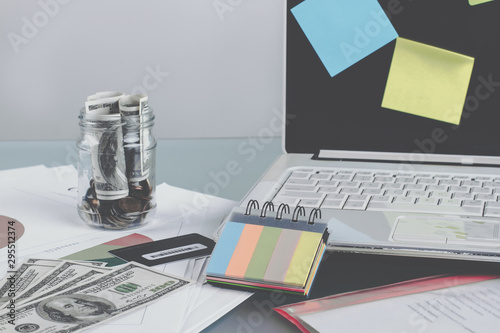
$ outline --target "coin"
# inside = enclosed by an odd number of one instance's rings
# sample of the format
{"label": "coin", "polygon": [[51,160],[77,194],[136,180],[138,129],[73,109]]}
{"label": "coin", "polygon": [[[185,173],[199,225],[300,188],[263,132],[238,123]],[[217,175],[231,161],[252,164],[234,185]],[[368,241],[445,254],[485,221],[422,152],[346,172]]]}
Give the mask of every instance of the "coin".
{"label": "coin", "polygon": [[120,211],[124,213],[129,213],[138,212],[142,211],[143,206],[140,200],[136,198],[128,196],[124,198],[117,200],[116,204]]}

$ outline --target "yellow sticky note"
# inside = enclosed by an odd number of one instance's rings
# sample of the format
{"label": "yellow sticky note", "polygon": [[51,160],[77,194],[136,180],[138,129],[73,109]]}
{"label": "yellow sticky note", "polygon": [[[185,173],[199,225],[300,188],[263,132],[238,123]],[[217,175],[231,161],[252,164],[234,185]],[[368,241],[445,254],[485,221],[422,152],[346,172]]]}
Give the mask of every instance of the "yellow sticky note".
{"label": "yellow sticky note", "polygon": [[488,2],[492,1],[494,0],[469,0],[469,4],[472,6]]}
{"label": "yellow sticky note", "polygon": [[394,54],[382,103],[382,107],[411,114],[459,125],[474,64],[474,58],[439,48],[397,37]]}

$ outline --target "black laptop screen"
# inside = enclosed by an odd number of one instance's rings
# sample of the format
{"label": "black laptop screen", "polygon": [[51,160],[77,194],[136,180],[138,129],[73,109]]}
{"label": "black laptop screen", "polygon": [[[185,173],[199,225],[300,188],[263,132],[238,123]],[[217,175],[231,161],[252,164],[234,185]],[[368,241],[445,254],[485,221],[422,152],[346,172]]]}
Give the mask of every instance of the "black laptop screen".
{"label": "black laptop screen", "polygon": [[[320,149],[336,150],[373,151],[494,156],[500,156],[500,0],[494,0],[472,5],[466,0],[379,0],[377,5],[381,7],[399,37],[390,41],[338,73],[330,70],[338,64],[335,59],[325,60],[328,55],[329,36],[342,33],[342,29],[331,29],[328,11],[338,5],[358,3],[360,10],[377,0],[287,0],[286,64],[286,150],[290,153],[317,153]],[[344,54],[357,56],[372,39],[377,38],[384,23],[376,18],[379,13],[372,11],[373,22],[354,23],[355,39],[334,46],[340,48]],[[443,80],[444,91],[442,100],[454,107],[455,122],[432,115],[425,115],[427,105],[435,110],[441,106],[441,98],[436,99],[435,91],[441,91],[441,84],[439,80]],[[400,94],[400,88],[406,86],[405,74],[412,83],[415,91],[428,90],[433,97],[408,91]],[[337,12],[333,17],[350,21],[355,12],[351,8],[344,14]],[[428,59],[432,60],[430,73],[420,69]],[[412,106],[409,110],[395,110],[394,103]],[[399,49],[398,58],[402,64],[393,63],[397,43]],[[418,55],[413,60],[411,51],[415,45]],[[385,93],[390,107],[383,107]],[[326,22],[328,29],[318,24],[322,19]],[[389,81],[389,72],[394,71],[393,81]],[[464,88],[463,97],[455,92]],[[394,91],[389,96],[389,83]],[[319,50],[322,42],[327,50]],[[444,52],[429,48],[422,45],[438,48]],[[321,13],[316,9],[325,6]]]}

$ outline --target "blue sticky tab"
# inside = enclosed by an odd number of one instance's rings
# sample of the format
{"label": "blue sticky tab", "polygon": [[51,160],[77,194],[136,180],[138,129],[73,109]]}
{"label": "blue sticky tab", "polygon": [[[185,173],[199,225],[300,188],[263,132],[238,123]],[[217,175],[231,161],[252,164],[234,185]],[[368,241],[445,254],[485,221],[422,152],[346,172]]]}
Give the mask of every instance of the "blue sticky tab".
{"label": "blue sticky tab", "polygon": [[327,70],[332,77],[346,69],[395,39],[398,35],[389,19],[377,0],[307,0],[291,9],[292,13]]}
{"label": "blue sticky tab", "polygon": [[211,256],[211,258],[207,267],[207,275],[224,276],[228,265],[238,242],[242,233],[245,224],[243,223],[227,222]]}

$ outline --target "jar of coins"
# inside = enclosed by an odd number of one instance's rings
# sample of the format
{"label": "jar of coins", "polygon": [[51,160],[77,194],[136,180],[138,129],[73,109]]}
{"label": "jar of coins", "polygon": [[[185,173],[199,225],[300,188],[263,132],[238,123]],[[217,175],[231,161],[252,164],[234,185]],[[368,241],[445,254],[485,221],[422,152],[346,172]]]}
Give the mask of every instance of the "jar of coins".
{"label": "jar of coins", "polygon": [[153,111],[148,105],[148,98],[144,94],[126,95],[119,92],[103,92],[90,96],[79,114],[80,136],[78,140],[79,156],[78,212],[83,221],[92,226],[105,229],[123,229],[143,226],[152,220],[156,211],[155,190],[155,159],[156,141],[152,132],[155,117]]}

